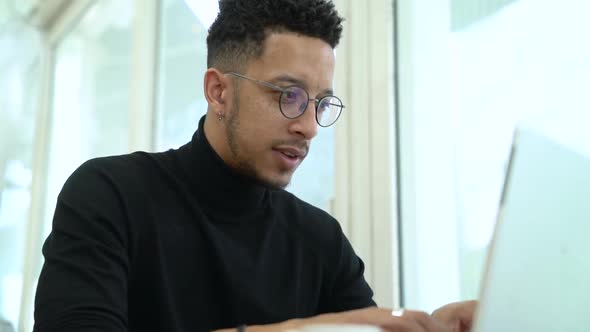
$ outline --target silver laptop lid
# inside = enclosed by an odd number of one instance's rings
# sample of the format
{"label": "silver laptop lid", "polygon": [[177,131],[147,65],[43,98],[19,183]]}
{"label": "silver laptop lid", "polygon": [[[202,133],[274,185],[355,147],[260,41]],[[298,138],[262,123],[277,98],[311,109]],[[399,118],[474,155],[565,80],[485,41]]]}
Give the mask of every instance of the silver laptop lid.
{"label": "silver laptop lid", "polygon": [[590,160],[552,140],[530,130],[519,130],[515,136],[512,154],[497,223],[488,259],[478,311],[473,332],[517,331],[554,332],[590,331]]}

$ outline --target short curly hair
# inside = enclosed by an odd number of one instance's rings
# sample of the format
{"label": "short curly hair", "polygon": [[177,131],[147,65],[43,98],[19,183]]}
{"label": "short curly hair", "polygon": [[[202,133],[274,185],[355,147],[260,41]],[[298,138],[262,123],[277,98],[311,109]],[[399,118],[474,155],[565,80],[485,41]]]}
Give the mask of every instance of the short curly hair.
{"label": "short curly hair", "polygon": [[207,61],[208,68],[216,68],[222,70],[238,70],[250,60],[260,57],[264,49],[264,42],[269,33],[276,32],[291,32],[302,35],[321,39],[334,48],[338,45],[342,32],[342,20],[331,0],[219,0],[219,14],[209,30],[207,41],[208,52]]}

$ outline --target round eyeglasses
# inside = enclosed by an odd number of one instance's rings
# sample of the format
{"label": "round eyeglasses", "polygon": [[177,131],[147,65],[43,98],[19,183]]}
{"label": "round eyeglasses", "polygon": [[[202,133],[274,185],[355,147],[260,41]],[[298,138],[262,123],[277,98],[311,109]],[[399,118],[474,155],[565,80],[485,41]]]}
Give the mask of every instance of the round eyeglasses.
{"label": "round eyeglasses", "polygon": [[329,127],[337,121],[341,114],[344,107],[341,100],[337,96],[328,95],[321,98],[309,98],[308,92],[304,89],[298,86],[281,87],[268,82],[263,81],[233,72],[227,72],[226,74],[251,81],[281,93],[279,100],[279,107],[282,114],[289,119],[295,119],[303,115],[312,100],[315,104],[315,110],[316,120],[319,125],[323,127]]}

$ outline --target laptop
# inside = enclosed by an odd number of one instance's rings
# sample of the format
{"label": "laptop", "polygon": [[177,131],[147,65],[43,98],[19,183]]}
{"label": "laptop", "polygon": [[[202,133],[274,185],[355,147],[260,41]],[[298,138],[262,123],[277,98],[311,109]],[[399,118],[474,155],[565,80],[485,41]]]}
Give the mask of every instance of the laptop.
{"label": "laptop", "polygon": [[590,159],[559,143],[532,130],[525,129],[516,131],[496,225],[491,245],[478,306],[472,332],[508,332],[512,331],[563,332],[590,331]]}

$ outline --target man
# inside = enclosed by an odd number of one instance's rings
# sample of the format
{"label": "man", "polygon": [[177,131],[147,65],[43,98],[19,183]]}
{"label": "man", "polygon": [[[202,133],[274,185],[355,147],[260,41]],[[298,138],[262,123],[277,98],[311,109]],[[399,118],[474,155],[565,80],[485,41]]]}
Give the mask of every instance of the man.
{"label": "man", "polygon": [[460,331],[470,322],[473,305],[457,304],[441,309],[436,317],[413,311],[397,312],[375,307],[370,288],[363,278],[364,264],[355,254],[335,219],[283,190],[306,155],[319,126],[330,126],[337,120],[344,106],[333,94],[334,52],[342,30],[340,18],[329,0],[221,0],[219,14],[208,35],[208,67],[204,79],[204,91],[209,107],[191,142],[178,149],[160,153],[137,153],[88,161],[68,179],[58,199],[52,231],[42,249],[46,260],[40,277],[35,304],[35,331],[206,331],[226,328],[253,331],[282,331],[316,323],[361,323],[377,325],[388,331]]}

